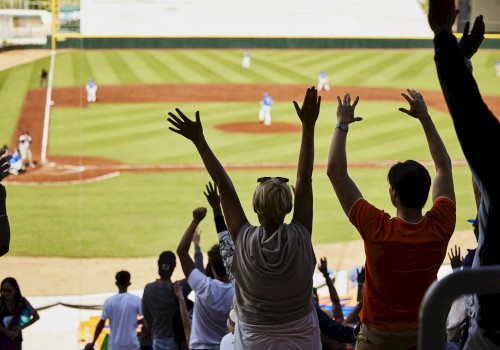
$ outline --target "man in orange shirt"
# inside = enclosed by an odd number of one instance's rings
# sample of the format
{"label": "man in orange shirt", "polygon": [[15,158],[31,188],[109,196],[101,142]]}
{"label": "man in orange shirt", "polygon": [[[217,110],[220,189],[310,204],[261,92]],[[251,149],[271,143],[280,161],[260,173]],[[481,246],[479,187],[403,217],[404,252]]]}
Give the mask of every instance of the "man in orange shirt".
{"label": "man in orange shirt", "polygon": [[361,325],[357,338],[356,349],[416,349],[418,332],[418,313],[420,304],[427,289],[437,277],[437,273],[446,255],[447,246],[455,227],[456,211],[451,161],[446,149],[433,123],[421,94],[414,90],[407,90],[408,94],[401,93],[410,105],[410,109],[400,108],[399,110],[417,119],[422,125],[436,170],[432,191],[432,208],[424,214],[422,210],[428,198],[431,185],[431,178],[427,169],[421,164],[412,160],[397,163],[390,168],[388,175],[390,200],[396,209],[396,216],[392,218],[389,214],[377,208],[364,199],[358,187],[350,177],[347,170],[346,143],[349,124],[363,119],[353,115],[359,99],[357,96],[351,106],[351,96],[347,93],[342,101],[338,96],[337,123],[332,139],[329,156],[327,173],[342,207],[351,222],[357,229],[364,241],[366,260],[366,277],[362,311],[360,315]]}

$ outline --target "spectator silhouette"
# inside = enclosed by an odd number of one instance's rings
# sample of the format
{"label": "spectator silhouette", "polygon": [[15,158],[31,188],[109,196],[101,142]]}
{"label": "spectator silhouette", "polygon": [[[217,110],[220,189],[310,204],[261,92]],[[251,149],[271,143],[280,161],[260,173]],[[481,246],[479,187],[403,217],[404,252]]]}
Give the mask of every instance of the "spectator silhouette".
{"label": "spectator silhouette", "polygon": [[357,339],[356,349],[414,349],[417,343],[418,315],[420,304],[426,290],[437,277],[437,273],[446,255],[447,245],[454,231],[456,220],[455,198],[450,157],[433,123],[421,94],[414,90],[409,90],[401,95],[409,102],[410,109],[398,109],[418,120],[422,125],[436,170],[432,191],[432,209],[423,215],[422,210],[428,198],[431,182],[428,170],[421,163],[411,160],[394,164],[388,172],[389,191],[390,199],[396,210],[396,218],[368,203],[348,173],[347,166],[346,146],[349,124],[363,119],[353,116],[359,97],[351,104],[351,97],[347,93],[342,101],[338,96],[337,123],[332,139],[327,172],[336,194],[345,213],[363,238],[366,257],[366,282],[360,319],[361,324]]}
{"label": "spectator silhouette", "polygon": [[207,209],[199,207],[193,210],[193,219],[181,239],[177,249],[177,253],[184,273],[188,280],[189,284],[195,293],[195,298],[189,345],[191,349],[218,349],[222,338],[227,332],[227,320],[233,299],[234,295],[234,291],[223,265],[218,245],[213,246],[207,253],[210,267],[215,278],[208,277],[196,268],[193,260],[189,254],[189,247],[196,229],[201,221],[205,218]]}
{"label": "spectator silhouette", "polygon": [[95,344],[105,325],[106,320],[109,319],[110,330],[108,344],[108,349],[138,350],[140,349],[137,332],[138,316],[142,316],[141,298],[127,292],[130,282],[131,277],[129,271],[119,271],[115,276],[116,283],[119,293],[106,299],[103,306],[101,317],[96,326],[93,341],[85,346],[85,350],[89,350],[94,349]]}
{"label": "spectator silhouette", "polygon": [[42,69],[41,73],[40,74],[40,85],[39,83],[40,88],[45,87],[47,86],[48,72],[47,73],[46,69]]}
{"label": "spectator silhouette", "polygon": [[[176,281],[173,285],[175,295],[178,301],[179,307],[179,311],[180,317],[182,321],[183,332],[185,337],[186,344],[189,344],[190,340],[191,326],[191,321],[186,301],[186,297],[183,291],[183,285],[180,281]],[[163,347],[159,347],[159,349],[167,349],[169,348]]]}
{"label": "spectator silhouette", "polygon": [[38,312],[33,308],[26,298],[22,296],[19,285],[14,277],[7,277],[0,284],[0,349],[5,350],[17,350],[22,348],[22,330],[39,320]]}
{"label": "spectator silhouette", "polygon": [[331,279],[329,269],[328,271],[327,257],[322,257],[318,266],[318,270],[323,274],[324,278],[329,290],[330,298],[332,303],[333,317],[338,323],[343,323],[344,319],[343,311],[341,305],[339,296],[337,291],[334,285],[335,281]]}
{"label": "spectator silhouette", "polygon": [[[312,279],[316,262],[311,242],[313,202],[311,179],[314,159],[314,130],[320,107],[321,100],[314,86],[306,91],[302,108],[294,101],[295,109],[302,123],[302,139],[298,165],[294,206],[292,202],[292,193],[287,179],[276,177],[260,178],[253,197],[253,207],[262,226],[254,226],[249,223],[230,178],[221,164],[211,150],[204,136],[199,111],[194,121],[185,116],[181,110],[176,109],[178,116],[170,111],[168,121],[174,126],[169,129],[193,141],[212,179],[218,187],[225,219],[235,246],[235,252],[231,270],[235,280],[235,296],[238,321],[235,332],[235,348],[263,348],[270,349],[287,347],[317,349],[321,347],[318,323],[312,291]],[[290,224],[284,224],[285,217],[293,208],[293,218]]]}
{"label": "spectator silhouette", "polygon": [[[153,350],[163,349],[176,350],[179,348],[176,338],[175,325],[175,316],[178,309],[178,304],[171,279],[172,274],[176,266],[176,257],[174,253],[170,251],[165,251],[160,254],[158,261],[158,273],[160,278],[153,282],[149,283],[145,286],[142,301],[142,307],[145,323],[151,333],[153,345]],[[178,282],[185,297],[192,291],[185,279]]]}
{"label": "spectator silhouette", "polygon": [[[6,202],[7,192],[4,186],[0,183],[0,256],[6,255],[10,248],[10,227],[7,214],[6,206]],[[11,155],[7,155],[7,150],[4,148],[0,150],[0,182],[6,177],[9,175],[9,166],[10,168],[9,160],[11,159]]]}
{"label": "spectator silhouette", "polygon": [[[469,34],[470,22],[466,23],[463,34],[459,43],[451,31],[458,12],[453,3],[448,0],[430,0],[428,20],[434,34],[435,62],[440,83],[451,114],[458,139],[481,195],[478,217],[479,225],[478,245],[472,268],[500,264],[500,255],[497,250],[500,245],[500,189],[497,172],[492,171],[490,162],[485,161],[485,153],[500,150],[500,123],[484,102],[472,73],[472,66],[470,60],[479,48],[484,38],[485,27],[482,15],[477,17]],[[500,309],[500,294],[486,294],[474,297],[474,314],[469,329],[469,337],[463,349],[500,349],[500,319],[497,314]]]}

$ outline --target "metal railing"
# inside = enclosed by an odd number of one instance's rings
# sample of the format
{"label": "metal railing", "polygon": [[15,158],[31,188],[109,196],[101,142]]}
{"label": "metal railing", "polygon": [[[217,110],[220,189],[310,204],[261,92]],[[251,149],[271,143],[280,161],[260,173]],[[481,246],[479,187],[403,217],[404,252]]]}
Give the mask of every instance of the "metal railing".
{"label": "metal railing", "polygon": [[500,265],[486,266],[454,272],[435,282],[430,286],[425,295],[420,309],[419,320],[418,350],[443,350],[446,342],[446,336],[445,325],[450,308],[454,299],[463,294],[493,294],[500,293]]}

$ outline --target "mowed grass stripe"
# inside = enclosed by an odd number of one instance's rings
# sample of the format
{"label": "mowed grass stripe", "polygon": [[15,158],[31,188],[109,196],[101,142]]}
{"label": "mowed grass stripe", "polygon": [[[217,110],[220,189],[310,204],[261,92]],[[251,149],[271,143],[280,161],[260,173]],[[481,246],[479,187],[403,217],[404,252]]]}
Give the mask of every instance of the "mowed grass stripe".
{"label": "mowed grass stripe", "polygon": [[[245,69],[245,79],[251,83],[265,83],[269,81],[268,77],[262,74],[253,67],[252,61],[249,69]],[[237,59],[235,53],[231,51],[215,51],[211,53],[220,60],[226,64],[233,64],[233,61]],[[239,66],[242,70],[241,62],[240,61]],[[238,58],[241,59],[243,58]]]}
{"label": "mowed grass stripe", "polygon": [[107,52],[105,56],[109,64],[112,68],[116,76],[118,77],[122,84],[136,84],[140,82],[140,79],[136,76],[134,67],[130,66],[127,62],[126,58],[129,53],[116,50]]}
{"label": "mowed grass stripe", "polygon": [[[346,85],[359,85],[360,82],[364,81],[367,77],[367,73],[364,71],[370,71],[372,67],[385,59],[385,54],[384,56],[381,52],[377,52],[366,52],[366,55],[360,55],[359,57],[355,57],[354,64],[352,61],[347,64],[346,65],[344,70],[335,74],[336,79],[340,79],[340,80],[345,82]],[[355,58],[362,58],[358,60]],[[354,81],[358,82],[355,84]]]}
{"label": "mowed grass stripe", "polygon": [[401,81],[409,81],[409,82],[417,76],[427,74],[424,72],[436,69],[433,60],[432,56],[426,55],[420,55],[417,53],[415,53],[420,59],[416,61],[412,62],[412,64],[407,66],[407,68],[401,71],[401,74],[397,77]]}
{"label": "mowed grass stripe", "polygon": [[[29,85],[31,76],[33,71],[33,67],[30,63],[14,68],[9,73],[1,72],[4,77],[3,87],[0,91],[0,104],[1,108],[0,113],[0,136],[4,143],[9,143],[13,132],[15,131],[19,114],[21,110]],[[7,145],[13,147],[17,145]]]}
{"label": "mowed grass stripe", "polygon": [[204,56],[201,59],[201,65],[205,62],[209,64],[213,68],[229,82],[232,83],[251,83],[252,79],[249,78],[248,73],[248,69],[241,68],[241,64],[237,64],[228,60],[222,60],[215,52],[209,51],[211,52],[205,52]]}
{"label": "mowed grass stripe", "polygon": [[30,88],[39,88],[40,86],[40,76],[42,69],[44,69],[48,72],[49,71],[50,63],[50,59],[48,56],[47,58],[43,58],[35,61],[31,64],[33,64],[33,68],[30,81]]}
{"label": "mowed grass stripe", "polygon": [[[76,69],[81,69],[81,65],[77,61],[75,65],[77,55],[73,53],[65,53],[63,54],[57,54],[56,56],[53,80],[53,87],[57,87],[78,86],[79,82],[78,78],[75,73]],[[46,70],[49,71],[49,69]]]}
{"label": "mowed grass stripe", "polygon": [[298,59],[293,60],[294,65],[307,69],[309,67],[317,67],[321,66],[322,70],[330,66],[333,62],[341,59],[347,55],[350,55],[350,53],[346,51],[338,51],[326,50],[313,54],[308,55],[305,51],[302,56],[297,58]]}
{"label": "mowed grass stripe", "polygon": [[[140,83],[147,84],[157,84],[164,83],[165,81],[159,71],[155,70],[154,65],[149,64],[150,56],[148,52],[138,51],[129,51],[126,58],[127,64],[134,72]],[[160,64],[160,67],[155,67],[159,70],[164,70],[164,66]]]}
{"label": "mowed grass stripe", "polygon": [[184,58],[180,56],[177,51],[162,51],[160,52],[153,52],[152,55],[162,62],[165,67],[168,67],[169,71],[174,71],[179,78],[179,82],[184,83],[207,83],[212,82],[197,73],[195,69],[188,64],[186,64]]}
{"label": "mowed grass stripe", "polygon": [[284,83],[282,82],[291,83],[303,83],[308,81],[312,78],[310,76],[287,66],[287,65],[278,64],[271,61],[266,61],[267,68],[274,72],[274,76],[278,78],[278,74],[286,80],[275,80],[276,83]]}
{"label": "mowed grass stripe", "polygon": [[145,63],[149,66],[151,70],[155,72],[157,78],[161,80],[162,83],[176,83],[185,82],[184,80],[175,70],[171,69],[170,65],[166,63],[164,59],[160,59],[159,55],[164,55],[165,53],[146,51],[148,52],[142,52],[141,56]]}
{"label": "mowed grass stripe", "polygon": [[325,70],[329,73],[330,79],[330,84],[349,85],[349,83],[345,77],[351,75],[352,71],[356,69],[357,65],[362,65],[368,58],[366,52],[360,53],[347,52],[346,55],[342,55],[333,59],[331,63],[325,66]]}
{"label": "mowed grass stripe", "polygon": [[121,80],[118,74],[114,71],[112,66],[107,58],[107,53],[100,51],[86,51],[85,55],[87,59],[93,73],[93,77],[97,85],[116,85],[121,83]]}
{"label": "mowed grass stripe", "polygon": [[179,53],[179,54],[183,61],[190,66],[191,69],[197,74],[203,77],[208,81],[215,83],[226,83],[230,81],[224,76],[211,67],[205,59],[199,59],[199,52],[193,52],[183,51]]}
{"label": "mowed grass stripe", "polygon": [[87,55],[85,51],[81,50],[75,55],[77,59],[73,61],[73,65],[74,73],[75,78],[78,83],[77,85],[82,86],[82,87],[86,85],[90,77],[94,77],[95,75],[94,71],[93,71],[91,66]]}
{"label": "mowed grass stripe", "polygon": [[[395,82],[399,83],[401,79],[400,78],[406,70],[414,65],[422,59],[422,55],[417,53],[413,54],[409,54],[404,52],[398,62],[387,69],[383,70],[383,74],[375,74],[371,79],[367,81],[368,84],[373,83],[378,83],[382,81],[386,81],[390,85]],[[408,84],[412,84],[409,81]]]}
{"label": "mowed grass stripe", "polygon": [[371,58],[368,62],[368,64],[365,68],[358,70],[349,77],[346,78],[350,85],[361,85],[366,84],[366,82],[378,75],[381,76],[383,75],[384,71],[390,71],[395,64],[396,66],[404,55],[403,53],[398,52],[394,52],[389,54],[382,54]]}

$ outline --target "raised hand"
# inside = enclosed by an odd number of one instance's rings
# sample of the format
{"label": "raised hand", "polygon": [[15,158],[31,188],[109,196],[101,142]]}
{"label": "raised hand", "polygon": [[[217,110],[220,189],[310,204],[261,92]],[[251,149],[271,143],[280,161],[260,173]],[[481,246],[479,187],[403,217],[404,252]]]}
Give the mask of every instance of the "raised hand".
{"label": "raised hand", "polygon": [[363,119],[360,117],[354,117],[355,106],[356,107],[359,100],[359,96],[356,97],[354,101],[351,106],[351,97],[349,93],[346,93],[343,100],[338,95],[337,98],[338,103],[337,112],[337,119],[339,123],[345,123],[349,124],[357,121],[361,121]]}
{"label": "raised hand", "polygon": [[403,108],[399,108],[399,112],[400,111],[407,114],[415,118],[420,119],[418,118],[429,116],[426,104],[421,94],[415,90],[407,89],[408,94],[402,93],[401,94],[408,102],[410,106],[410,110]]}
{"label": "raised hand", "polygon": [[7,151],[4,149],[0,149],[0,182],[6,177],[9,175],[9,170],[10,166],[9,161],[12,157],[11,155],[5,155]]}
{"label": "raised hand", "polygon": [[206,191],[204,191],[204,194],[207,199],[207,200],[212,208],[219,208],[220,206],[220,197],[217,191],[217,187],[215,183],[209,182],[206,186]]}
{"label": "raised hand", "polygon": [[429,4],[428,21],[431,28],[436,35],[443,31],[452,33],[452,27],[459,12],[455,7],[455,0],[430,0]]}
{"label": "raised hand", "polygon": [[314,86],[307,89],[301,109],[297,102],[293,101],[294,106],[298,116],[302,123],[302,124],[311,126],[315,124],[317,119],[319,115],[321,102],[321,96],[318,96],[318,92]]}
{"label": "raised hand", "polygon": [[197,228],[194,233],[192,241],[196,248],[197,247],[198,247],[200,243],[201,236],[201,232],[203,232]]}
{"label": "raised hand", "polygon": [[475,19],[471,32],[469,33],[470,22],[468,21],[466,22],[462,37],[459,42],[459,46],[464,56],[469,59],[477,52],[481,44],[484,39],[485,30],[485,26],[482,14]]}
{"label": "raised hand", "polygon": [[181,285],[180,281],[176,281],[173,285],[174,293],[178,299],[183,299],[184,297],[182,287],[182,283]]}
{"label": "raised hand", "polygon": [[318,264],[318,269],[324,276],[328,275],[327,259],[326,257],[322,257],[321,259],[320,257],[320,264]]}
{"label": "raised hand", "polygon": [[208,210],[204,207],[199,207],[193,210],[193,220],[199,223],[200,222],[205,218],[207,211]]}
{"label": "raised hand", "polygon": [[197,111],[195,117],[195,121],[193,121],[186,116],[180,109],[177,108],[175,109],[179,116],[175,115],[174,113],[170,112],[167,114],[171,117],[167,118],[168,123],[169,122],[174,126],[169,128],[170,130],[183,136],[195,143],[203,137],[203,129],[201,124],[199,111]]}
{"label": "raised hand", "polygon": [[357,283],[360,284],[364,284],[365,282],[365,268],[364,266],[360,268],[362,269],[358,269],[357,272],[358,272],[357,277]]}
{"label": "raised hand", "polygon": [[450,248],[450,253],[449,251],[448,255],[452,269],[460,268],[462,266],[463,260],[461,253],[460,246],[459,248],[456,244],[453,251],[453,248]]}

